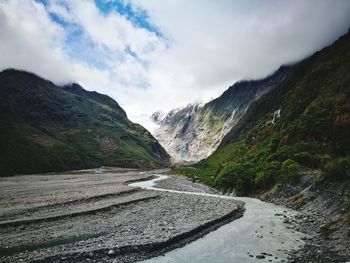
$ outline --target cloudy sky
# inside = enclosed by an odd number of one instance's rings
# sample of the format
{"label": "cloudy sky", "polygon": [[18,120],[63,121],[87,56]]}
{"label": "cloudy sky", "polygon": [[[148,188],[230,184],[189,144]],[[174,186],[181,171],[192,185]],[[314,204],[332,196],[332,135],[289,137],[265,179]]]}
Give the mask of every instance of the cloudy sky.
{"label": "cloudy sky", "polygon": [[11,67],[31,71],[58,84],[77,82],[89,90],[93,90],[110,95],[125,109],[130,119],[152,129],[148,116],[156,110],[167,111],[194,101],[205,101],[218,96],[234,82],[241,79],[261,78],[276,70],[280,65],[297,61],[324,47],[346,32],[350,25],[350,0],[310,0],[306,1],[290,0],[226,0],[94,0],[0,0],[0,70]]}

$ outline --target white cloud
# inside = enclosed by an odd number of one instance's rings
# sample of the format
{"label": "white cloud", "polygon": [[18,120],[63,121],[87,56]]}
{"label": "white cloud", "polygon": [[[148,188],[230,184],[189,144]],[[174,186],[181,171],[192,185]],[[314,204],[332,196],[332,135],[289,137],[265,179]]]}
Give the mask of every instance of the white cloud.
{"label": "white cloud", "polygon": [[[218,95],[234,82],[243,78],[260,78],[272,72],[282,64],[297,61],[330,43],[346,31],[350,24],[350,2],[343,0],[278,1],[274,0],[261,1],[255,0],[246,1],[172,0],[129,0],[137,14],[145,10],[149,16],[149,21],[159,29],[164,37],[132,23],[128,18],[114,11],[107,14],[100,12],[92,0],[49,0],[47,6],[34,1],[22,0],[0,0],[0,69],[11,67],[32,71],[59,84],[70,81],[77,81],[88,89],[108,94],[117,100],[132,119],[151,128],[145,116],[157,110],[166,111],[193,101],[207,100]],[[49,11],[69,23],[64,26],[54,22],[49,15]],[[78,27],[82,31],[75,42],[68,39]]]}
{"label": "white cloud", "polygon": [[281,64],[301,59],[334,40],[338,36],[346,31],[350,24],[350,3],[345,1],[221,1],[202,1],[196,0],[190,1],[180,0],[172,1],[138,0],[132,2],[149,10],[151,19],[154,23],[162,26],[162,30],[169,33],[172,39],[176,40],[176,45],[168,54],[168,62],[182,74],[188,74],[195,80],[202,90],[225,82],[247,77],[262,77],[274,70]]}
{"label": "white cloud", "polygon": [[[98,44],[106,45],[111,51],[122,52],[128,47],[142,59],[146,59],[153,51],[157,51],[163,47],[162,43],[155,34],[143,28],[135,27],[126,17],[119,15],[116,11],[112,11],[108,14],[102,14],[96,6],[93,1],[86,1],[52,0],[49,9],[62,17],[83,27],[87,34]],[[62,11],[62,3],[66,8]],[[66,14],[69,9],[70,13]]]}
{"label": "white cloud", "polygon": [[[2,1],[0,8],[0,33],[1,37],[0,46],[0,58],[1,68],[12,67],[22,69],[32,69],[55,81],[66,80],[72,77],[68,68],[65,71],[65,59],[61,51],[60,43],[61,43],[65,33],[63,29],[57,25],[51,22],[42,5],[25,1],[18,2],[14,1]],[[57,67],[60,71],[56,72]]]}

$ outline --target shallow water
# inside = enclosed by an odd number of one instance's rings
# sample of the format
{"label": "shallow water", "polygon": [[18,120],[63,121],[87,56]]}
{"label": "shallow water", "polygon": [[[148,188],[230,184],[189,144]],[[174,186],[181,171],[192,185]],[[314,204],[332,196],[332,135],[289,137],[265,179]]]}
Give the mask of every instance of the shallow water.
{"label": "shallow water", "polygon": [[[149,181],[139,182],[131,184],[133,186],[138,186],[145,189],[177,193],[217,197],[218,198],[227,198],[235,200],[244,201],[246,209],[242,217],[225,225],[197,240],[192,242],[181,248],[168,252],[164,255],[141,262],[148,263],[172,262],[181,263],[228,263],[273,262],[280,262],[288,257],[286,252],[304,245],[304,241],[301,240],[305,235],[288,228],[283,222],[283,216],[275,214],[283,214],[289,216],[298,213],[292,210],[256,199],[243,197],[232,197],[221,195],[179,191],[155,188],[154,186],[157,181],[169,178],[166,175],[156,174],[157,178]],[[255,257],[262,253],[271,254],[272,256],[265,255],[265,259],[259,259]]]}

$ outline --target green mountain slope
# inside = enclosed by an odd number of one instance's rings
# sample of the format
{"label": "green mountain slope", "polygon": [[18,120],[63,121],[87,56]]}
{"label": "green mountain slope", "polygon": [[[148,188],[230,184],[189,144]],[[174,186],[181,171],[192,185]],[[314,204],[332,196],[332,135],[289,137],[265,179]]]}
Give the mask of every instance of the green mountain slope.
{"label": "green mountain slope", "polygon": [[93,167],[104,165],[130,167],[159,167],[169,164],[169,156],[165,151],[146,129],[129,121],[123,109],[112,99],[105,95],[85,90],[77,84],[59,87],[50,82],[30,73],[14,70],[6,70],[0,73],[0,176],[6,176],[11,174],[56,171]]}
{"label": "green mountain slope", "polygon": [[239,194],[245,195],[269,188],[277,183],[297,183],[299,178],[298,170],[302,167],[323,170],[320,180],[350,180],[350,174],[350,32],[330,46],[316,53],[309,58],[291,67],[291,71],[285,79],[274,89],[265,94],[251,105],[240,121],[225,137],[216,152],[193,168],[179,169],[182,173],[197,177],[202,181],[213,186],[226,190],[234,190]]}

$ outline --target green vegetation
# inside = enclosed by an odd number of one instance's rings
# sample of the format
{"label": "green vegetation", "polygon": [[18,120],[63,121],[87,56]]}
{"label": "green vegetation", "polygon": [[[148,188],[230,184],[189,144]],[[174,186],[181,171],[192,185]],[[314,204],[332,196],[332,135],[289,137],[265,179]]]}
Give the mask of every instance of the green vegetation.
{"label": "green vegetation", "polygon": [[0,73],[0,148],[0,176],[6,176],[14,174],[57,171],[96,167],[101,165],[146,168],[160,167],[169,164],[169,157],[165,151],[146,129],[137,124],[130,122],[122,108],[112,99],[107,96],[94,92],[90,92],[75,84],[63,87],[58,87],[52,83],[29,73],[13,70],[7,70]]}
{"label": "green vegetation", "polygon": [[[194,176],[203,182],[225,191],[234,189],[238,195],[247,195],[269,188],[274,185],[294,184],[299,181],[301,167],[323,170],[321,180],[348,180],[350,171],[350,66],[350,34],[348,33],[333,44],[309,58],[291,67],[286,77],[277,88],[271,90],[253,103],[240,121],[229,133],[224,139],[219,148],[215,153],[192,168],[178,168],[173,172],[180,172],[189,176]],[[273,113],[281,108],[281,116],[272,123]]]}
{"label": "green vegetation", "polygon": [[350,179],[350,157],[345,157],[347,158],[337,158],[329,162],[325,165],[325,169],[327,178],[346,179]]}
{"label": "green vegetation", "polygon": [[344,201],[346,206],[349,208],[350,208],[350,196],[347,196]]}

